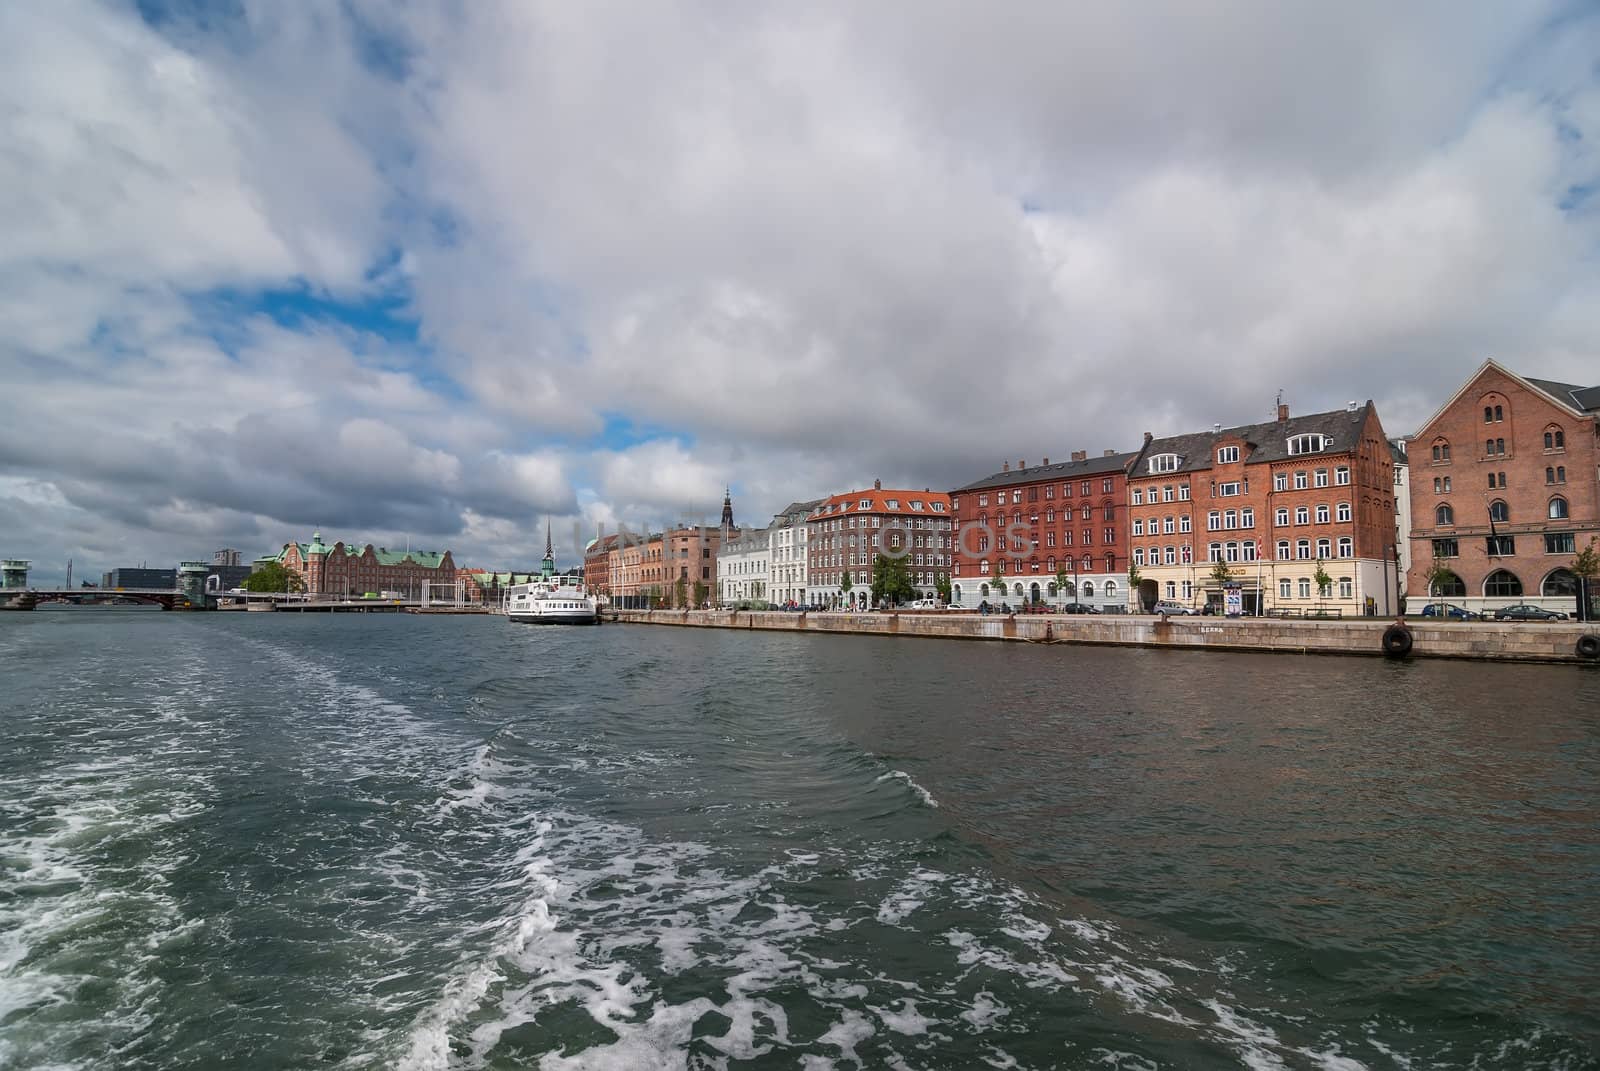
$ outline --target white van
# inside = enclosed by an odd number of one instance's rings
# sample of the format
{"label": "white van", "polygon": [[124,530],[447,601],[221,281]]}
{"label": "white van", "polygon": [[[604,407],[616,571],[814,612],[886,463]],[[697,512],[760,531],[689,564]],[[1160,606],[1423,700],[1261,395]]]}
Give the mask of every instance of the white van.
{"label": "white van", "polygon": [[911,608],[917,610],[938,610],[944,608],[937,599],[921,599],[911,603]]}

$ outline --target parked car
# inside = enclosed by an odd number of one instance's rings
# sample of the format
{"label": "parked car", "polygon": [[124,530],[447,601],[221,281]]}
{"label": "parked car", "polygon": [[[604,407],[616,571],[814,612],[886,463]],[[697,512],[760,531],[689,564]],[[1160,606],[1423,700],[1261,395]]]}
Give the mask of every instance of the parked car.
{"label": "parked car", "polygon": [[919,599],[911,604],[911,609],[918,610],[937,610],[945,608],[937,599]]}
{"label": "parked car", "polygon": [[1441,617],[1452,620],[1478,620],[1481,615],[1460,606],[1448,604],[1428,603],[1421,612],[1422,617]]}
{"label": "parked car", "polygon": [[1494,619],[1499,621],[1510,620],[1519,620],[1523,621],[1536,620],[1552,621],[1557,620],[1566,620],[1568,615],[1564,613],[1553,611],[1529,604],[1517,604],[1498,608],[1494,613]]}
{"label": "parked car", "polygon": [[1096,607],[1078,602],[1066,603],[1060,607],[1059,612],[1063,614],[1083,615],[1084,614],[1096,614],[1100,612]]}
{"label": "parked car", "polygon": [[1152,612],[1158,614],[1165,614],[1169,616],[1194,616],[1198,613],[1193,607],[1174,601],[1161,600],[1155,603]]}

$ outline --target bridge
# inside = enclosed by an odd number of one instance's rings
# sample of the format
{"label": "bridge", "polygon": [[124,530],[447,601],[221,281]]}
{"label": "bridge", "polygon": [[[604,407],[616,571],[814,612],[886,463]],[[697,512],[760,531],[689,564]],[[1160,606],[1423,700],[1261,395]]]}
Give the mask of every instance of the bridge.
{"label": "bridge", "polygon": [[31,610],[41,603],[112,604],[119,602],[131,602],[159,606],[164,610],[192,608],[196,605],[185,591],[174,589],[114,588],[63,588],[0,588],[0,609]]}

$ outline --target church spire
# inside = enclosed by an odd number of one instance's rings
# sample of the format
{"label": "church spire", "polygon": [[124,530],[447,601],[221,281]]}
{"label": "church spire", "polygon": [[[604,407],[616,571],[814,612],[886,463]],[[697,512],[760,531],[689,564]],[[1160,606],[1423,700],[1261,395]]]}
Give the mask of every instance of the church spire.
{"label": "church spire", "polygon": [[731,502],[731,488],[725,488],[725,496],[722,509],[721,524],[722,529],[726,532],[732,530],[734,526],[733,512]]}
{"label": "church spire", "polygon": [[554,577],[555,566],[551,536],[551,530],[549,518],[547,517],[546,547],[541,565],[541,573],[544,578]]}

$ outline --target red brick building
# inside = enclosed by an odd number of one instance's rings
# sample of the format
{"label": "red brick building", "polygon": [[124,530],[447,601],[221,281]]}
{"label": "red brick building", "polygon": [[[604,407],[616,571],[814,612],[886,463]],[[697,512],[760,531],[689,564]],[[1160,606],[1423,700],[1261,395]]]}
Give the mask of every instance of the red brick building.
{"label": "red brick building", "polygon": [[1577,551],[1600,532],[1600,385],[1588,387],[1520,376],[1489,359],[1409,440],[1412,562],[1407,589],[1414,603],[1430,596],[1427,574],[1436,561],[1456,576],[1433,593],[1475,611],[1526,601],[1571,613],[1576,583],[1569,567]]}
{"label": "red brick building", "polygon": [[[985,601],[994,604],[1078,602],[1097,607],[1127,605],[1126,579],[1129,531],[1126,504],[1126,470],[1137,454],[1108,451],[1091,459],[1085,450],[1072,453],[1070,462],[1051,464],[1048,458],[1032,468],[1019,459],[1015,470],[1007,462],[1001,471],[950,493],[955,532],[951,579],[952,604],[972,608]],[[1069,576],[1063,589],[1057,579],[1062,572]]]}
{"label": "red brick building", "polygon": [[[1222,609],[1225,584],[1238,585],[1245,614],[1273,612],[1395,613],[1398,607],[1393,454],[1373,403],[1293,418],[1281,404],[1275,421],[1158,438],[1149,434],[1127,477],[1132,566],[1140,573],[1139,605],[1146,609],[1159,600]],[[1219,562],[1232,574],[1225,582],[1217,573]],[[1318,569],[1329,579],[1326,588],[1316,580]]]}
{"label": "red brick building", "polygon": [[[884,489],[877,480],[872,488],[835,495],[822,501],[807,518],[808,597],[828,605],[869,607],[873,558],[879,553],[902,556],[913,584],[922,597],[934,598],[937,580],[951,568],[951,532],[950,497],[942,492]],[[847,574],[850,581],[848,593],[842,585]]]}
{"label": "red brick building", "polygon": [[318,531],[309,544],[286,543],[275,559],[283,566],[299,575],[307,593],[357,598],[367,593],[394,592],[407,599],[420,598],[425,582],[438,597],[446,597],[456,587],[457,571],[450,551],[393,551],[368,544],[359,546],[338,541],[331,545],[324,544]]}

